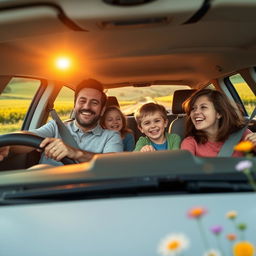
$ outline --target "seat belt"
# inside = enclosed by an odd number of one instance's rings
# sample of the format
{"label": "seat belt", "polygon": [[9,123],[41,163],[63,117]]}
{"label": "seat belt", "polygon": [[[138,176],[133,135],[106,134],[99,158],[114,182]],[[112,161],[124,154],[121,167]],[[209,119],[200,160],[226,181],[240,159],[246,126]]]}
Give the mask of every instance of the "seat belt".
{"label": "seat belt", "polygon": [[56,109],[51,109],[50,112],[50,114],[53,120],[56,122],[60,135],[64,142],[73,147],[78,148],[79,148],[78,144],[77,143],[74,139],[70,132],[62,121],[59,117],[55,110]]}
{"label": "seat belt", "polygon": [[249,119],[246,123],[245,127],[230,135],[228,139],[225,142],[222,147],[217,156],[220,157],[230,157],[232,154],[234,150],[234,146],[240,141],[245,130],[246,130],[249,123],[255,116],[256,114],[256,107],[255,107]]}

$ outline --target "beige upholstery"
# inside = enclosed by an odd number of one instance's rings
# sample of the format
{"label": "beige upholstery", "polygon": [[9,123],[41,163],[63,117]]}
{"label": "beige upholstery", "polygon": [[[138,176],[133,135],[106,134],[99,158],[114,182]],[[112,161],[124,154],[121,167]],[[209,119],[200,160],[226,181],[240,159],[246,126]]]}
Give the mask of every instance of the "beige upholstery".
{"label": "beige upholstery", "polygon": [[182,106],[183,102],[191,96],[196,90],[190,89],[192,90],[179,90],[175,91],[173,96],[172,113],[177,115],[176,119],[172,121],[169,127],[169,133],[174,133],[180,135],[182,139],[184,138],[185,128],[185,119],[186,117],[185,112]]}

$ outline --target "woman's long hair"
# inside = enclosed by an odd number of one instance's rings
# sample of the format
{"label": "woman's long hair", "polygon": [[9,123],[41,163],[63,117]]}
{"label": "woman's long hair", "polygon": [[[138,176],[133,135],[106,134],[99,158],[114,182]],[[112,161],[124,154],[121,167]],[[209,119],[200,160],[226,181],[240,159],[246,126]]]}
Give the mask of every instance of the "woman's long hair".
{"label": "woman's long hair", "polygon": [[100,120],[100,123],[103,128],[107,128],[105,126],[105,121],[107,113],[110,113],[108,112],[115,110],[113,111],[117,111],[120,115],[122,120],[123,125],[121,130],[120,131],[121,137],[124,138],[127,133],[133,133],[133,131],[127,127],[127,121],[125,116],[122,112],[119,107],[112,105],[114,106],[110,106],[106,108],[103,115]]}
{"label": "woman's long hair", "polygon": [[188,100],[183,103],[183,106],[187,115],[186,125],[185,136],[193,136],[198,143],[206,143],[208,140],[207,135],[204,131],[196,130],[190,116],[193,107],[197,99],[202,96],[206,96],[213,104],[215,109],[221,116],[219,120],[219,127],[218,134],[216,138],[216,141],[222,142],[226,140],[229,136],[231,134],[237,131],[245,126],[245,121],[240,110],[237,105],[233,105],[225,94],[219,91],[210,89],[203,89],[194,93]]}

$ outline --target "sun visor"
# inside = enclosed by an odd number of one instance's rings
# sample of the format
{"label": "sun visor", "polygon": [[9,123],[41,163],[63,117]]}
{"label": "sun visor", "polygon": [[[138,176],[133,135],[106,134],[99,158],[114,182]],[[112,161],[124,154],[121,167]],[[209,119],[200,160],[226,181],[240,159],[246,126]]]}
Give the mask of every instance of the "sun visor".
{"label": "sun visor", "polygon": [[46,34],[60,32],[64,32],[70,30],[83,30],[68,18],[61,8],[56,5],[50,4],[43,4],[33,4],[9,6],[0,6],[0,41],[4,42],[5,41],[14,40],[29,36],[33,36]]}

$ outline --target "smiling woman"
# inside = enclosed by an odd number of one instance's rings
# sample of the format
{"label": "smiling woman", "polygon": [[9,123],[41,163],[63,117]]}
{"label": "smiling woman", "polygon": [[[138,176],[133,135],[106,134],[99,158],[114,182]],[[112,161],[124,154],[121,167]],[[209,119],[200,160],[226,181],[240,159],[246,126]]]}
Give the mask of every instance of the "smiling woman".
{"label": "smiling woman", "polygon": [[186,137],[181,144],[181,148],[190,151],[193,155],[203,157],[230,156],[234,156],[238,157],[243,155],[241,152],[233,150],[232,144],[230,141],[231,152],[227,151],[223,154],[222,149],[225,145],[232,137],[241,132],[241,136],[238,136],[238,141],[249,141],[253,143],[256,149],[256,134],[249,130],[246,125],[246,120],[242,118],[242,114],[239,109],[234,109],[233,105],[225,94],[219,91],[210,89],[202,89],[194,93],[185,103],[185,109],[188,116],[186,123]]}

